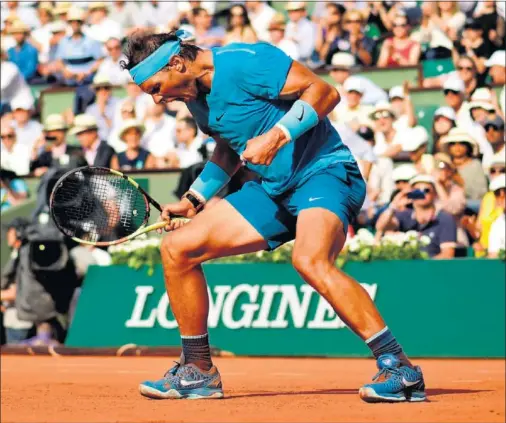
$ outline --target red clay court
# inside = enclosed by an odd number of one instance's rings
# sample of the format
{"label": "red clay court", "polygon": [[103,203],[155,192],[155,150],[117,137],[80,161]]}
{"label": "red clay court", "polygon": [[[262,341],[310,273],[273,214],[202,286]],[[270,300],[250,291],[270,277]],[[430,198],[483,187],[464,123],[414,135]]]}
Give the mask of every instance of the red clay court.
{"label": "red clay court", "polygon": [[430,402],[407,404],[365,404],[359,398],[356,390],[373,376],[375,369],[373,360],[355,359],[244,358],[215,358],[221,372],[227,397],[222,400],[193,401],[189,400],[150,400],[140,396],[137,387],[141,380],[159,377],[171,364],[172,359],[156,357],[40,357],[3,355],[1,365],[1,422],[168,422],[307,422],[311,421],[332,422],[406,422],[505,422],[505,360],[414,360],[424,369]]}

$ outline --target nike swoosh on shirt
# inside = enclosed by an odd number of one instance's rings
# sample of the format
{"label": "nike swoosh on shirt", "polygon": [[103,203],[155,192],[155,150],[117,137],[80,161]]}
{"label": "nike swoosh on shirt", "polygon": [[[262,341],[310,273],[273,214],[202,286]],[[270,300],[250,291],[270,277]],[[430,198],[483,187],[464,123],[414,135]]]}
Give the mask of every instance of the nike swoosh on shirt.
{"label": "nike swoosh on shirt", "polygon": [[419,380],[413,382],[407,381],[403,376],[402,381],[402,382],[406,387],[410,387],[419,383],[421,381]]}
{"label": "nike swoosh on shirt", "polygon": [[309,197],[309,202],[311,202],[324,198],[322,197],[318,197],[314,198],[316,197],[311,197],[310,199]]}
{"label": "nike swoosh on shirt", "polygon": [[185,386],[190,386],[198,384],[203,382],[205,382],[201,380],[197,381],[189,381],[182,379],[181,378],[180,383],[181,385],[187,387]]}
{"label": "nike swoosh on shirt", "polygon": [[221,114],[222,115],[216,117],[216,121],[219,122],[223,117],[225,113],[225,112]]}

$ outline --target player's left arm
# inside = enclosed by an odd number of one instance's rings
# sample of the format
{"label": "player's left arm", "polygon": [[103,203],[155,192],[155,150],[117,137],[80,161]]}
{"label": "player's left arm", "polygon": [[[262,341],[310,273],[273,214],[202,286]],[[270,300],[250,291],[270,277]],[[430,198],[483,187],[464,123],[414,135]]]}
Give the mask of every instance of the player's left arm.
{"label": "player's left arm", "polygon": [[251,164],[270,165],[277,153],[283,146],[299,137],[314,127],[334,109],[341,99],[337,89],[320,78],[307,68],[294,60],[283,87],[279,94],[278,99],[297,99],[292,107],[282,119],[270,130],[263,134],[248,141],[247,147],[242,154],[242,158]]}

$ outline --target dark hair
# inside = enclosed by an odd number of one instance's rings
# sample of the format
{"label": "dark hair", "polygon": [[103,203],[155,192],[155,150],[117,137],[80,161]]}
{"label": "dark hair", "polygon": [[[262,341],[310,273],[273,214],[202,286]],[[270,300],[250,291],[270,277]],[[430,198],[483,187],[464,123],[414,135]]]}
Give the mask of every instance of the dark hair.
{"label": "dark hair", "polygon": [[195,17],[204,12],[208,14],[210,13],[205,8],[201,7],[196,7],[192,9],[192,16]]}
{"label": "dark hair", "polygon": [[243,14],[244,26],[250,26],[251,24],[248,14],[247,10],[244,5],[240,4],[233,4],[229,9],[229,11],[227,19],[227,26],[226,31],[230,31],[233,29],[231,24],[233,16],[231,12],[233,8],[239,8],[242,10]]}
{"label": "dark hair", "polygon": [[[128,60],[121,60],[120,64],[123,69],[129,70],[131,69],[150,55],[168,41],[174,41],[178,38],[173,30],[171,33],[152,34],[148,34],[141,32],[137,32],[128,37],[126,45],[123,52]],[[201,49],[195,45],[185,42],[181,42],[181,51],[177,54],[181,57],[190,61],[194,61]]]}
{"label": "dark hair", "polygon": [[198,127],[195,120],[191,117],[185,117],[180,120],[182,122],[183,122],[190,128],[194,131],[194,132],[195,137],[198,133]]}

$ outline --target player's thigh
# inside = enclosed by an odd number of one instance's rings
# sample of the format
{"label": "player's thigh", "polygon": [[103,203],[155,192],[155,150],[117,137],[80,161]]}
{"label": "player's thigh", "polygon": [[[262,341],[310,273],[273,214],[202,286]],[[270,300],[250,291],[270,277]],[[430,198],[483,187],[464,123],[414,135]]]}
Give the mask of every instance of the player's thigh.
{"label": "player's thigh", "polygon": [[266,242],[251,224],[226,200],[221,200],[210,208],[203,211],[194,218],[186,225],[167,234],[162,241],[162,257],[169,261],[198,264],[214,258],[247,253],[256,251],[266,248]]}

